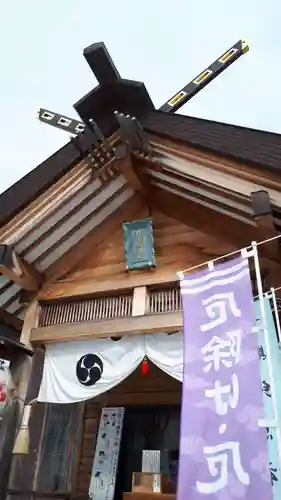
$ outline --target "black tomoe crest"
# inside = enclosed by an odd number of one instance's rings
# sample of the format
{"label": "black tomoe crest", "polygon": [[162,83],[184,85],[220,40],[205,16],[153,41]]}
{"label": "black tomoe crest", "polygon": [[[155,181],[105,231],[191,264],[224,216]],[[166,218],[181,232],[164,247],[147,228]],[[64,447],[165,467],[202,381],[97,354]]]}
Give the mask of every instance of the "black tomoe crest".
{"label": "black tomoe crest", "polygon": [[100,379],[103,373],[103,363],[100,357],[91,353],[89,353],[82,356],[77,363],[76,368],[76,375],[78,382],[85,386],[89,387],[95,385]]}

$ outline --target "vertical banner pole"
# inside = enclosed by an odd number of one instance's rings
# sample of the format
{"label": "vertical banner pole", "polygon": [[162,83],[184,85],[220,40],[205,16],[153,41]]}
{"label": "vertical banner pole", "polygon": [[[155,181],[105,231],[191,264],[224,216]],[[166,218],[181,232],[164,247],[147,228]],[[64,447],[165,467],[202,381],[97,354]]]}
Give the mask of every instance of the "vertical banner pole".
{"label": "vertical banner pole", "polygon": [[252,242],[252,247],[253,251],[252,254],[254,262],[257,284],[258,295],[259,299],[262,319],[262,326],[264,330],[264,334],[268,364],[269,373],[273,407],[274,415],[273,417],[276,423],[276,429],[277,441],[279,464],[281,468],[281,437],[279,423],[281,421],[277,416],[279,417],[278,413],[278,409],[276,391],[276,387],[273,375],[271,355],[270,345],[269,340],[269,334],[265,306],[264,302],[264,298],[260,268],[257,246],[257,242]]}
{"label": "vertical banner pole", "polygon": [[277,302],[276,297],[275,289],[273,288],[270,289],[273,303],[274,312],[276,323],[278,339],[279,344],[281,340],[281,332],[280,323],[279,319]]}

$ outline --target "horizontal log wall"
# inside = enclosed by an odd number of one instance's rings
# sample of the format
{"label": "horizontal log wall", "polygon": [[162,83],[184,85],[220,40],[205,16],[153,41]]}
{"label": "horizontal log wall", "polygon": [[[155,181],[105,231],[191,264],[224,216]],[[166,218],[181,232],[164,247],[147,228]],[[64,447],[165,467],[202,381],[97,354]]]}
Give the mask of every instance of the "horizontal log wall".
{"label": "horizontal log wall", "polygon": [[[49,300],[66,297],[74,297],[80,295],[89,295],[138,286],[177,281],[176,271],[188,268],[233,250],[233,246],[223,241],[223,233],[221,241],[183,224],[156,211],[152,211],[155,246],[156,264],[156,269],[126,272],[125,268],[123,231],[121,225],[119,230],[114,233],[110,239],[90,254],[79,264],[79,268],[57,283],[51,284],[48,290],[41,296],[42,300]],[[135,220],[148,217],[148,210],[142,210],[134,215]],[[131,219],[134,214],[130,214]]]}

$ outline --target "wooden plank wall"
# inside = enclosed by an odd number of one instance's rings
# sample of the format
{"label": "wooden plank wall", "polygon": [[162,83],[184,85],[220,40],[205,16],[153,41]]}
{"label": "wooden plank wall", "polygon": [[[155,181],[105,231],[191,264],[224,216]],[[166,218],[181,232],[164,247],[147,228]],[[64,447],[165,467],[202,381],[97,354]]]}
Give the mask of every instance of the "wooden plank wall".
{"label": "wooden plank wall", "polygon": [[181,400],[181,383],[170,377],[160,370],[155,365],[149,364],[149,374],[142,378],[140,367],[121,384],[102,396],[91,400],[86,403],[84,418],[84,424],[81,451],[78,468],[77,489],[77,494],[86,494],[88,491],[90,480],[100,415],[103,406],[153,405],[158,405],[180,404]]}
{"label": "wooden plank wall", "polygon": [[12,453],[13,447],[19,416],[19,405],[17,400],[12,400],[11,398],[8,402],[4,410],[1,415],[0,426],[0,500],[4,500],[6,497],[6,490],[8,483],[10,469],[12,461]]}
{"label": "wooden plank wall", "polygon": [[[76,472],[73,477],[71,498],[78,498],[77,495],[86,495],[89,487],[100,415],[103,406],[154,405],[169,405],[180,404],[181,398],[181,384],[161,371],[154,365],[150,363],[148,375],[144,377],[141,376],[141,369],[139,368],[121,384],[97,398],[90,400],[84,404],[84,411],[78,433],[77,438],[80,444],[80,451],[76,457]],[[25,492],[31,492],[35,474],[45,410],[45,404],[40,403],[34,405],[30,422],[30,446],[29,455],[22,457],[14,457],[9,484],[10,490],[17,491],[23,497]],[[44,352],[38,349],[34,359],[31,381],[28,398],[37,394],[41,375]]]}
{"label": "wooden plank wall", "polygon": [[[38,455],[45,410],[45,404],[41,403],[37,403],[32,406],[31,415],[29,425],[29,431],[30,443],[28,456],[13,455],[11,470],[9,481],[9,490],[30,491],[32,490]],[[30,402],[38,396],[42,376],[45,353],[43,349],[37,347],[32,360],[32,367],[26,397],[26,402]]]}
{"label": "wooden plank wall", "polygon": [[[146,278],[151,282],[159,278],[163,281],[176,278],[175,272],[188,268],[233,250],[233,246],[223,241],[223,235],[220,241],[164,215],[159,212],[152,211],[155,244],[156,262],[156,270],[136,271],[129,273],[125,271],[123,236],[122,227],[112,235],[111,239],[98,248],[94,248],[92,252],[84,258],[77,268],[64,279],[51,285],[45,296],[46,299],[52,299],[85,294],[94,293],[99,289],[110,290],[112,285],[116,288],[123,285],[127,287],[137,286],[138,277],[144,282]],[[144,209],[136,214],[128,214],[128,221],[148,217],[148,211]]]}
{"label": "wooden plank wall", "polygon": [[[231,249],[227,244],[210,237],[158,212],[152,212],[154,233],[156,260],[157,265],[156,272],[159,273],[167,270],[177,271],[184,268],[198,264],[207,258],[213,258],[222,253],[227,252]],[[78,270],[71,275],[71,278],[84,279],[94,278],[95,280],[100,282],[110,280],[117,281],[126,275],[124,265],[124,255],[123,234],[121,226],[120,228],[97,256],[94,252],[85,259]],[[135,275],[147,273],[151,274],[151,271],[140,271],[132,273]],[[147,217],[147,212],[137,214],[138,218]]]}

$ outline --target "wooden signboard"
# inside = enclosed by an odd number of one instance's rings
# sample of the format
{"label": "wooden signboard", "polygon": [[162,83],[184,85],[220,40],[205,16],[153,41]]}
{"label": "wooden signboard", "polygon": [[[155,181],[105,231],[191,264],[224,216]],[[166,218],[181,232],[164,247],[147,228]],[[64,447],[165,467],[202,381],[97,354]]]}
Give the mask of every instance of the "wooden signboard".
{"label": "wooden signboard", "polygon": [[89,499],[102,500],[113,500],[114,496],[117,470],[124,415],[124,407],[112,407],[110,408],[103,408],[101,416],[93,465],[90,485],[89,490]]}
{"label": "wooden signboard", "polygon": [[152,220],[153,219],[149,218],[129,223],[123,223],[124,241],[124,247],[126,266],[126,270],[147,269],[156,266]]}

